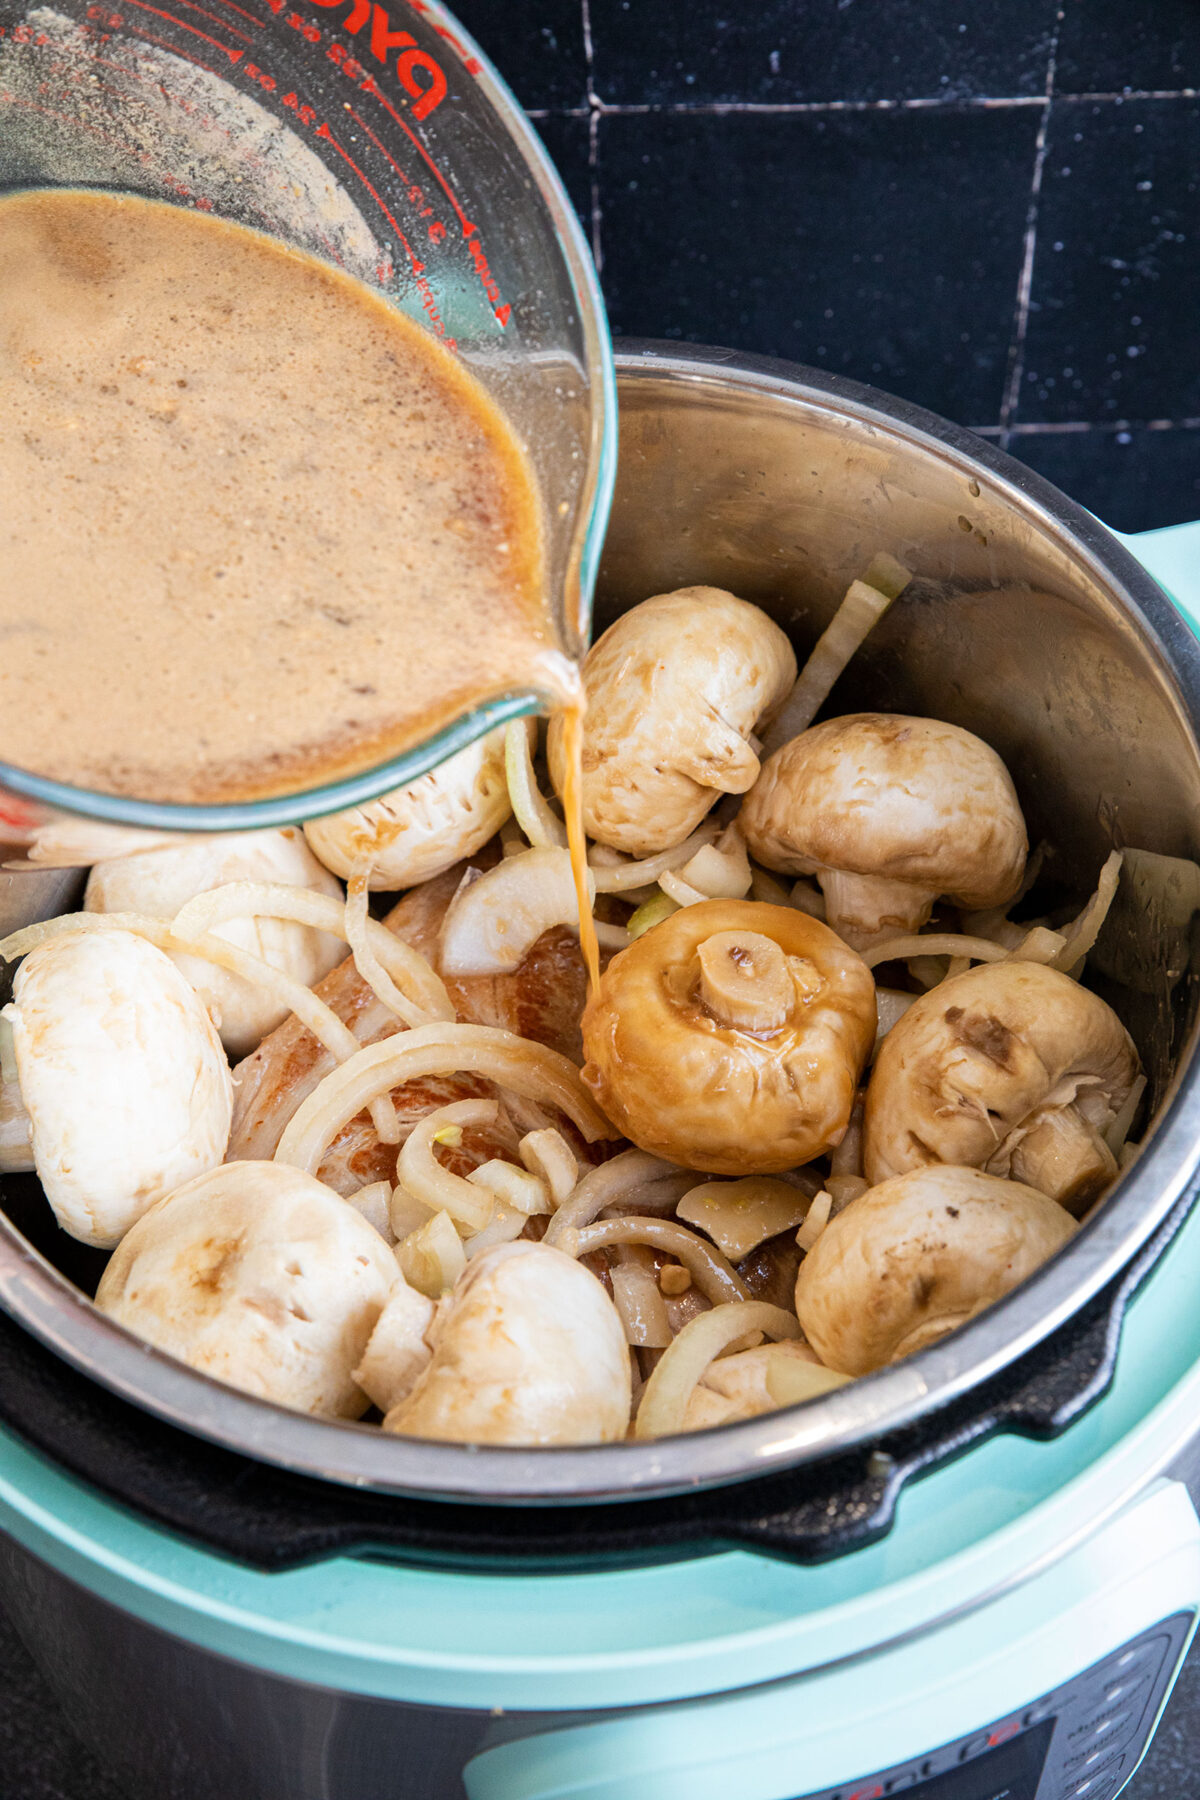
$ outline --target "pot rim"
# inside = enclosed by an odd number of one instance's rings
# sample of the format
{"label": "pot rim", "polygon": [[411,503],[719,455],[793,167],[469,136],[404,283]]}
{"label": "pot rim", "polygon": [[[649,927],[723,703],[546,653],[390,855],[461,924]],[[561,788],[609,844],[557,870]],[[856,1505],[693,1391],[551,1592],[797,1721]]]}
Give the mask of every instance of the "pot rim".
{"label": "pot rim", "polygon": [[[864,1448],[958,1399],[1041,1344],[1114,1280],[1148,1242],[1200,1170],[1200,1074],[1193,1065],[1197,1030],[1193,1027],[1151,1141],[1099,1211],[1060,1252],[1013,1292],[937,1345],[817,1399],[737,1424],[646,1443],[515,1449],[401,1438],[359,1423],[312,1418],[230,1388],[145,1343],[96,1310],[0,1213],[0,1306],[50,1349],[90,1378],[155,1417],[242,1455],[335,1484],[425,1499],[543,1506],[652,1499],[740,1482]],[[1200,718],[1200,645],[1164,592],[1116,538],[1088,512],[986,440],[914,405],[856,382],[791,363],[713,347],[621,340],[615,360],[620,383],[636,383],[641,375],[693,385],[715,382],[841,413],[985,475],[1039,530],[1069,546],[1125,611],[1194,725]]]}

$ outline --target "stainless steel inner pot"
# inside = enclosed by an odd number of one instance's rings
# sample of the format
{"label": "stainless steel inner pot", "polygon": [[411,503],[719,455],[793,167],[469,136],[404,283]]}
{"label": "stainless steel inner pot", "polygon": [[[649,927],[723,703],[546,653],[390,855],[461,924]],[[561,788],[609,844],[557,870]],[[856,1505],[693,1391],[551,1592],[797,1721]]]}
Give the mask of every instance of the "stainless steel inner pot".
{"label": "stainless steel inner pot", "polygon": [[[865,707],[933,714],[969,727],[994,745],[1012,769],[1034,839],[1050,843],[1057,878],[1082,901],[1114,842],[1190,861],[1200,856],[1200,647],[1155,583],[1092,516],[986,443],[899,400],[792,365],[691,347],[626,345],[618,359],[621,429],[619,478],[599,590],[599,624],[648,595],[697,582],[725,587],[763,606],[790,631],[802,656],[875,550],[888,549],[920,573],[834,691],[831,710]],[[239,1394],[156,1352],[101,1316],[0,1213],[0,1305],[61,1356],[123,1397],[193,1433],[262,1460],[340,1483],[429,1497],[516,1502],[645,1497],[740,1480],[861,1446],[958,1398],[1052,1334],[1136,1256],[1191,1181],[1200,1156],[1188,875],[1164,863],[1161,896],[1142,888],[1117,914],[1092,960],[1100,986],[1133,1031],[1151,1074],[1156,1118],[1149,1143],[1095,1219],[1031,1281],[942,1344],[817,1401],[742,1424],[662,1442],[537,1451],[480,1449],[391,1438],[368,1426],[317,1421]],[[61,908],[62,880],[26,875],[0,895],[5,927]]]}

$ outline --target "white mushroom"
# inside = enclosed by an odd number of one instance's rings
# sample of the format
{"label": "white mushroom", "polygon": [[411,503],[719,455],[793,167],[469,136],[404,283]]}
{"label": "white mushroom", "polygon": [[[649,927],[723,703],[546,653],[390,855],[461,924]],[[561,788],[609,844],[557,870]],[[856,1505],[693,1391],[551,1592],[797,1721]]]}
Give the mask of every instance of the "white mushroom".
{"label": "white mushroom", "polygon": [[357,1418],[369,1403],[353,1376],[398,1275],[394,1254],[355,1208],[302,1171],[276,1163],[236,1162],[192,1180],[155,1204],[122,1241],[101,1278],[95,1304],[130,1331],[208,1375],[283,1406],[323,1416]]}
{"label": "white mushroom", "polygon": [[970,910],[1007,905],[1019,890],[1028,847],[1024,822],[1012,782],[1000,758],[979,737],[936,719],[867,713],[830,720],[808,729],[768,759],[738,818],[751,853],[771,870],[816,876],[825,897],[828,923],[851,945],[860,950],[886,937],[918,931],[941,895]]}
{"label": "white mushroom", "polygon": [[541,1243],[521,1240],[484,1251],[471,1262],[432,1329],[434,1356],[409,1393],[384,1419],[385,1430],[413,1436],[465,1442],[517,1445],[590,1443],[623,1439],[630,1417],[631,1377],[628,1350],[619,1314],[598,1279],[570,1257]]}
{"label": "white mushroom", "polygon": [[969,1165],[1031,1185],[1074,1211],[1082,1210],[1117,1173],[1117,1165],[1102,1136],[1128,1098],[1140,1071],[1136,1048],[1114,1012],[1102,999],[1061,973],[1040,964],[1014,960],[980,966],[945,981],[916,1001],[885,1037],[866,1093],[864,1157],[866,1175],[873,1184],[917,1167],[938,1163]]}
{"label": "white mushroom", "polygon": [[[759,761],[750,740],[756,726],[771,715],[789,693],[796,674],[795,656],[784,633],[758,608],[718,588],[690,587],[649,599],[621,616],[591,648],[582,669],[588,704],[584,728],[582,793],[585,830],[599,842],[644,858],[679,843],[691,833],[722,793],[744,793],[758,777]],[[561,794],[565,777],[562,724],[555,720],[549,730],[548,757],[553,781]]]}
{"label": "white mushroom", "polygon": [[359,867],[370,864],[369,887],[374,890],[397,891],[428,881],[481,848],[507,820],[512,812],[505,772],[505,727],[500,727],[456,754],[418,780],[362,806],[308,821],[303,828],[310,846],[325,867],[348,880]]}
{"label": "white mushroom", "polygon": [[[278,883],[340,898],[340,885],[312,854],[298,829],[222,834],[173,844],[99,863],[91,871],[84,897],[84,910],[103,913],[137,913],[170,920],[194,896],[234,882]],[[229,1055],[237,1060],[250,1053],[288,1014],[269,997],[238,976],[207,961],[178,952],[172,958],[210,1010]],[[311,988],[345,956],[340,939],[290,920],[247,916],[214,925],[213,932]]]}
{"label": "white mushroom", "polygon": [[209,1016],[192,988],[163,952],[129,931],[97,930],[51,938],[27,955],[16,974],[10,1017],[22,1099],[30,1117],[34,1162],[43,1188],[61,1226],[75,1237],[99,1247],[112,1247],[154,1202],[186,1181],[222,1162],[232,1121],[232,1086],[229,1068]]}
{"label": "white mushroom", "polygon": [[583,1014],[584,1080],[614,1124],[640,1148],[670,1161],[717,1174],[773,1173],[793,1168],[837,1145],[847,1128],[859,1076],[873,1043],[876,1016],[873,981],[860,959],[830,929],[800,911],[755,902],[715,900],[688,906],[655,926],[612,960]]}
{"label": "white mushroom", "polygon": [[1012,1290],[1070,1238],[1075,1228],[1068,1214],[1054,1201],[1026,1186],[960,1167],[921,1168],[871,1188],[832,1219],[801,1265],[796,1286],[796,1310],[803,1332],[823,1363],[848,1375],[860,1376],[932,1344]]}

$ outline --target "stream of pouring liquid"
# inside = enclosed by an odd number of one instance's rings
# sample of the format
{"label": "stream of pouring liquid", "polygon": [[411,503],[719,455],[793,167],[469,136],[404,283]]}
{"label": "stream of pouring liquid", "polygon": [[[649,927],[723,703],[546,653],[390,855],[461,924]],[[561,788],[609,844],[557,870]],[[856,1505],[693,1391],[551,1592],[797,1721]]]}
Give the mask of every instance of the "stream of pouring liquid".
{"label": "stream of pouring liquid", "polygon": [[578,914],[581,948],[588,975],[589,992],[595,994],[600,980],[599,948],[587,883],[586,841],[582,805],[582,760],[584,705],[582,698],[562,709],[565,774],[562,797]]}

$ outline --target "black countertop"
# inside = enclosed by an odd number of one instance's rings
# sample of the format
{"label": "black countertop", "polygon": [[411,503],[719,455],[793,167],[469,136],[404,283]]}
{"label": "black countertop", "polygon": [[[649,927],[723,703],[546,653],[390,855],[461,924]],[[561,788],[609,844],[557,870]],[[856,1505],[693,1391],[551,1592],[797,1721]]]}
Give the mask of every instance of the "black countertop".
{"label": "black countertop", "polygon": [[[459,0],[456,10],[527,105],[561,170],[598,260],[615,333],[719,343],[809,363],[887,388],[995,439],[1112,524],[1129,532],[1200,516],[1200,3],[1196,0],[1035,0],[738,0]],[[0,1800],[130,1800],[126,1786],[80,1749],[22,1648],[0,1620]],[[1200,1789],[1200,1653],[1187,1664],[1149,1758],[1126,1792],[1131,1800],[1191,1800]]]}

